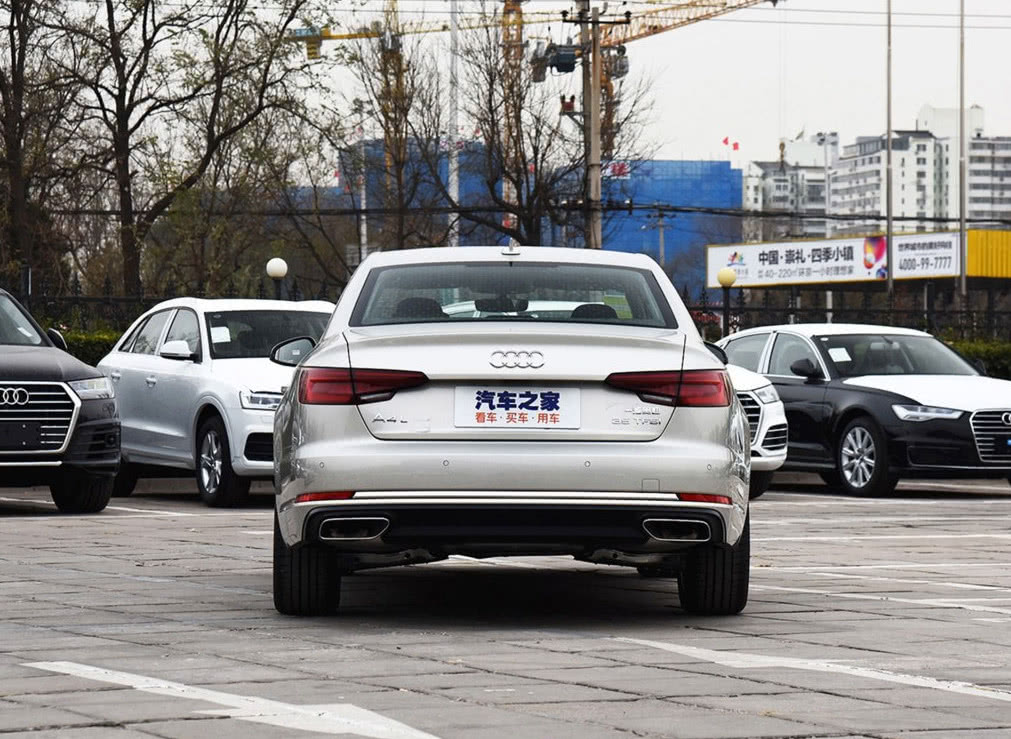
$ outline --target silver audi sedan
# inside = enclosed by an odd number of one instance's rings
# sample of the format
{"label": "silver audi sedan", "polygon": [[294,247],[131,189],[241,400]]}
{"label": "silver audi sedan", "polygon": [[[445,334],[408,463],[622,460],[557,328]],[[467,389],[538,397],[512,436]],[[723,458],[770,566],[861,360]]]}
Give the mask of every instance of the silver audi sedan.
{"label": "silver audi sedan", "polygon": [[[339,605],[342,575],[361,569],[438,561],[450,556],[567,555],[588,562],[636,567],[645,576],[676,577],[683,609],[702,614],[737,614],[747,602],[750,558],[748,511],[750,460],[747,419],[716,350],[705,345],[669,279],[652,260],[642,255],[539,247],[473,247],[406,250],[369,255],[352,277],[318,346],[306,337],[276,346],[271,359],[298,368],[276,411],[274,433],[276,505],[273,569],[275,606],[282,614],[331,614]],[[471,301],[475,310],[451,312],[444,308]],[[552,300],[565,311],[542,310]]]}

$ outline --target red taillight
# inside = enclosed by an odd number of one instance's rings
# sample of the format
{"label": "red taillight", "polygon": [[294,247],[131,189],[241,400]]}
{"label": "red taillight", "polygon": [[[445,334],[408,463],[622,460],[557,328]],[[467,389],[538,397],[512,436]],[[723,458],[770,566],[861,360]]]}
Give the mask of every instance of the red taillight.
{"label": "red taillight", "polygon": [[724,505],[731,505],[732,502],[729,496],[710,494],[679,493],[678,498],[680,501],[689,502],[712,503]]}
{"label": "red taillight", "polygon": [[420,386],[428,381],[427,375],[419,372],[375,369],[323,368],[309,368],[301,370],[299,380],[299,401],[304,404],[343,405],[356,405],[387,400],[399,390]]}
{"label": "red taillight", "polygon": [[671,371],[614,373],[607,377],[605,383],[614,387],[634,391],[646,402],[675,406],[696,407],[725,407],[730,405],[731,397],[729,378],[725,370],[688,370],[686,371]]}
{"label": "red taillight", "polygon": [[300,503],[351,499],[354,495],[354,491],[335,491],[333,492],[327,492],[307,493],[296,496],[294,503]]}

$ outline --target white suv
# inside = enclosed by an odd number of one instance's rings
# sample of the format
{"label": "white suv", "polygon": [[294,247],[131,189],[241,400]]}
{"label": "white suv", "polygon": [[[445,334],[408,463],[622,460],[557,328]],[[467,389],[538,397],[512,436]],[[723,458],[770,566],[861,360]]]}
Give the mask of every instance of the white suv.
{"label": "white suv", "polygon": [[769,487],[775,470],[779,469],[785,462],[787,454],[788,428],[784,405],[775,388],[766,377],[734,364],[728,364],[727,368],[736,394],[744,409],[748,419],[751,442],[751,459],[750,498],[754,499],[762,495]]}
{"label": "white suv", "polygon": [[246,498],[252,478],[270,479],[273,469],[273,416],[282,392],[291,381],[292,371],[268,360],[274,345],[301,336],[319,339],[335,306],[325,301],[212,300],[181,298],[160,303],[138,318],[107,356],[96,366],[115,383],[122,421],[122,462],[113,495],[129,496],[140,476],[166,468],[194,471],[203,502],[213,506],[238,505]]}

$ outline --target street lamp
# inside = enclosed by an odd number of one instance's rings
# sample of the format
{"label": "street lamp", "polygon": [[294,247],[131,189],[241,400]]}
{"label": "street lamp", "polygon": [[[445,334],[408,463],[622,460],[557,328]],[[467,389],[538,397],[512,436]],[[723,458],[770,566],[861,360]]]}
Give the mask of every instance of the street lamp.
{"label": "street lamp", "polygon": [[266,265],[266,274],[274,281],[275,289],[275,299],[281,300],[281,296],[282,281],[286,275],[288,270],[288,266],[285,260],[278,257],[274,257],[269,260]]}
{"label": "street lamp", "polygon": [[717,280],[722,288],[723,294],[723,329],[722,334],[725,338],[730,332],[730,290],[737,278],[736,270],[730,267],[724,267],[719,270],[717,274]]}

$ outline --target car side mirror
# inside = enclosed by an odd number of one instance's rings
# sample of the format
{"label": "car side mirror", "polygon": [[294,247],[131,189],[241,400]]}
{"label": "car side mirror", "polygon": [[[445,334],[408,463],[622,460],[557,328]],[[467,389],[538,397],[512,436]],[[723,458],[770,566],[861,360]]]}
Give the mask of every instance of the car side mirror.
{"label": "car side mirror", "polygon": [[270,360],[280,365],[293,367],[298,365],[314,348],[317,343],[309,337],[299,337],[280,343],[273,347],[270,354]]}
{"label": "car side mirror", "polygon": [[729,359],[724,349],[715,344],[709,342],[705,342],[706,348],[718,359],[725,365],[729,363]]}
{"label": "car side mirror", "polygon": [[985,363],[980,359],[976,358],[971,361],[972,366],[981,374],[979,375],[987,376],[987,369]]}
{"label": "car side mirror", "polygon": [[822,377],[821,371],[810,358],[803,358],[797,360],[791,364],[790,369],[793,374],[809,379],[814,379]]}
{"label": "car side mirror", "polygon": [[49,338],[56,347],[64,351],[68,351],[68,346],[66,340],[60,332],[53,328],[49,328],[46,332],[47,337]]}
{"label": "car side mirror", "polygon": [[194,360],[196,357],[196,353],[190,350],[189,345],[185,340],[173,340],[165,343],[159,352],[160,356],[167,359],[183,361],[188,360]]}

